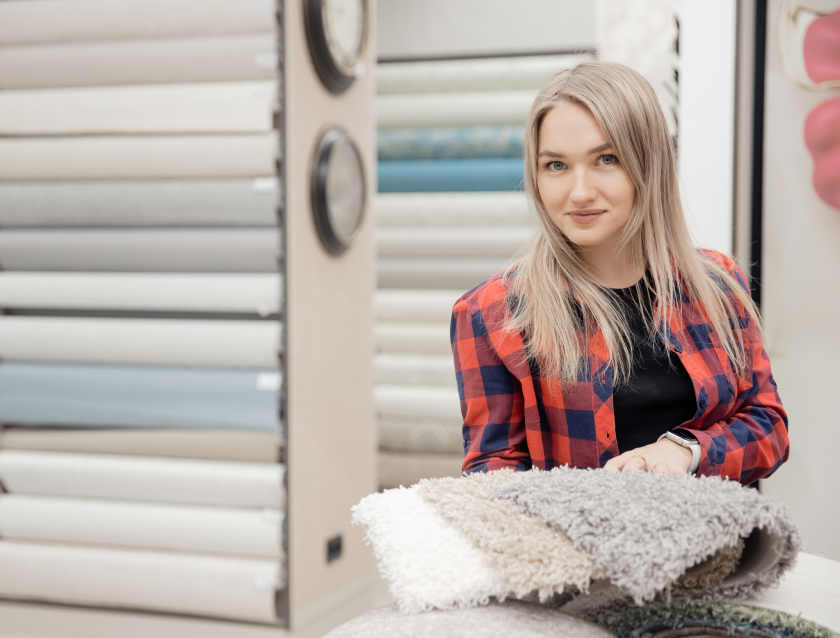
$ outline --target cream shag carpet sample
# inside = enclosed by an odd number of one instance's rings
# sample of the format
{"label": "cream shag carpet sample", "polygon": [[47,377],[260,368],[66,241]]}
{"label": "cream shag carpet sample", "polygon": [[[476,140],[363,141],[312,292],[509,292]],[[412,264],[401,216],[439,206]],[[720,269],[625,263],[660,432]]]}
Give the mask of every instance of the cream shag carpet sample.
{"label": "cream shag carpet sample", "polygon": [[562,594],[567,585],[573,585],[582,591],[586,591],[592,578],[602,577],[605,573],[596,566],[593,556],[587,552],[576,548],[566,535],[553,528],[543,520],[525,514],[514,504],[505,500],[491,499],[490,494],[495,489],[522,479],[526,473],[504,470],[491,473],[477,473],[461,478],[449,478],[422,481],[413,488],[425,501],[433,505],[442,518],[481,550],[495,569],[501,573],[508,589],[514,596],[521,598],[536,590],[541,602],[556,593]]}
{"label": "cream shag carpet sample", "polygon": [[502,573],[492,565],[486,555],[457,530],[446,522],[432,505],[423,500],[415,490],[401,487],[367,496],[353,508],[353,523],[367,528],[366,538],[372,544],[381,574],[389,583],[389,591],[403,613],[414,613],[436,609],[456,609],[488,604],[491,595],[503,599],[509,591]]}
{"label": "cream shag carpet sample", "polygon": [[737,546],[739,538],[746,538],[759,527],[782,539],[780,557],[767,571],[758,571],[732,585],[723,584],[711,593],[741,597],[777,583],[783,572],[793,564],[800,545],[799,535],[786,509],[781,504],[733,482],[717,478],[685,476],[674,477],[642,471],[612,472],[561,467],[547,472],[529,472],[520,479],[495,489],[491,496],[517,504],[524,512],[542,519],[566,534],[578,547],[592,553],[598,565],[604,567],[611,582],[630,594],[638,605],[650,600],[670,586],[691,567],[710,557],[723,548]]}

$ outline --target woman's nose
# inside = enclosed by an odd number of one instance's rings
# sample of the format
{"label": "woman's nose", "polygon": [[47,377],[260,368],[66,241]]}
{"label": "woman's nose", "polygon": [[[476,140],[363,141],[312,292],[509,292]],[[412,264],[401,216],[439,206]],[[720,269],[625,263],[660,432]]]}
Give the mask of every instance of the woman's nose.
{"label": "woman's nose", "polygon": [[594,187],[589,171],[584,168],[578,168],[574,173],[574,181],[572,190],[570,194],[570,198],[575,204],[579,204],[591,201],[595,199],[597,195],[597,191]]}

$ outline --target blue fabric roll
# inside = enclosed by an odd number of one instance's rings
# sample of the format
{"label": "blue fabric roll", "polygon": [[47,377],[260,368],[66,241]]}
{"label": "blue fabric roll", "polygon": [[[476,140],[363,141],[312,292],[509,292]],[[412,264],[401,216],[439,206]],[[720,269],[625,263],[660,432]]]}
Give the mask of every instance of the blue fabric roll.
{"label": "blue fabric roll", "polygon": [[279,392],[271,387],[277,380],[277,371],[130,367],[13,363],[2,363],[0,367],[0,421],[7,425],[99,427],[231,428],[249,430],[274,431],[279,416]]}
{"label": "blue fabric roll", "polygon": [[501,159],[445,160],[416,160],[379,162],[378,167],[379,192],[448,192],[471,191],[504,191],[523,190],[523,163],[521,159],[506,158]]}
{"label": "blue fabric roll", "polygon": [[404,129],[383,129],[378,132],[378,161],[461,159],[502,158],[521,158],[524,136],[524,126],[501,126],[495,127]]}

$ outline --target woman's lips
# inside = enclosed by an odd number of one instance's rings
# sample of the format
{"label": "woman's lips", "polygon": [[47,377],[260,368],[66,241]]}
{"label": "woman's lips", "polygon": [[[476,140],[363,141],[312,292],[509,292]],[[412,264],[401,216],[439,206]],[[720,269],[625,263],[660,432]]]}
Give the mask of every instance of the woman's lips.
{"label": "woman's lips", "polygon": [[579,210],[568,213],[571,218],[577,223],[586,225],[592,223],[602,215],[606,213],[606,210],[602,209],[588,209],[586,210]]}

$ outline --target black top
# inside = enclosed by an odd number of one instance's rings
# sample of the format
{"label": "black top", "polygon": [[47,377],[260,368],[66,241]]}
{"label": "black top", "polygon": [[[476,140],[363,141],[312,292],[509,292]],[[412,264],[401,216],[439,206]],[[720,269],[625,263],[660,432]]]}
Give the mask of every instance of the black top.
{"label": "black top", "polygon": [[633,366],[629,381],[614,388],[613,402],[617,443],[621,453],[655,442],[662,434],[693,418],[697,410],[695,393],[691,379],[678,357],[664,346],[659,339],[653,341],[647,330],[640,308],[643,301],[648,317],[654,301],[643,282],[641,293],[634,287],[622,289],[614,289],[627,316],[633,341]]}

